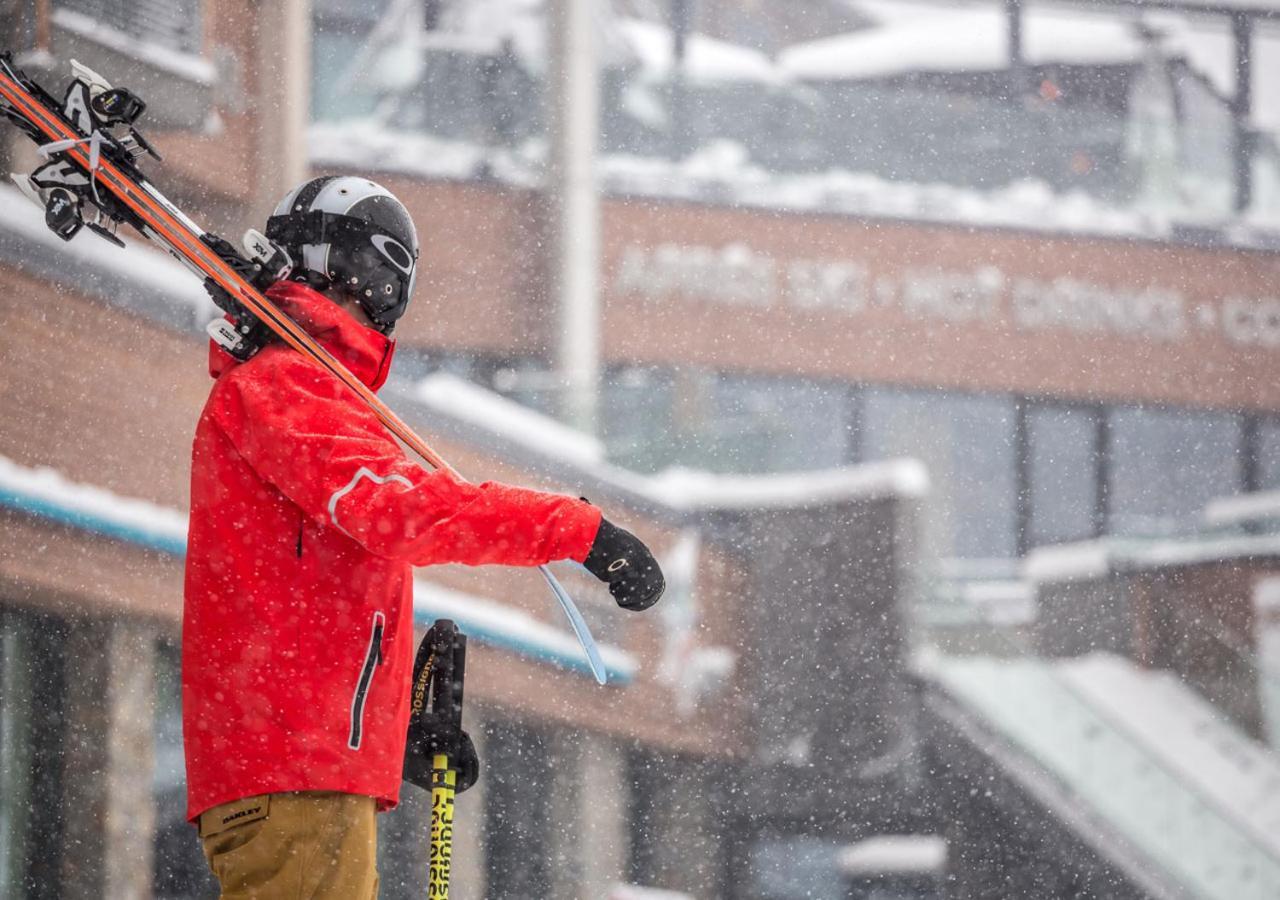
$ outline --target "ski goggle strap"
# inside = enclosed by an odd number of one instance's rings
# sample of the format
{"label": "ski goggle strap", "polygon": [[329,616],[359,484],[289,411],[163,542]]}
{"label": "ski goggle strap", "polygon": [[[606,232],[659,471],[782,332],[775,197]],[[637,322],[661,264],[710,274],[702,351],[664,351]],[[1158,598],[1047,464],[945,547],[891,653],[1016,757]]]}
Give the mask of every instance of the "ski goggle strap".
{"label": "ski goggle strap", "polygon": [[287,246],[330,243],[337,238],[365,239],[370,242],[375,235],[383,233],[364,220],[356,217],[322,211],[313,211],[304,213],[293,213],[268,217],[265,235],[272,240]]}

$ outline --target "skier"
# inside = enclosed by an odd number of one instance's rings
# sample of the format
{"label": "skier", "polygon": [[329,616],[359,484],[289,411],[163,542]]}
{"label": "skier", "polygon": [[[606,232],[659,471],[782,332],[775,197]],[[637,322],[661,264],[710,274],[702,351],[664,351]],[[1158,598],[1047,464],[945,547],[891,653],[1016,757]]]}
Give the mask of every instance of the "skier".
{"label": "skier", "polygon": [[[332,376],[282,343],[268,343],[245,361],[211,345],[212,389],[194,438],[183,635],[183,714],[190,820],[197,823],[206,858],[226,897],[364,898],[377,895],[374,814],[397,804],[404,762],[413,648],[411,568],[438,563],[537,565],[566,558],[582,562],[627,610],[643,610],[657,601],[665,586],[659,567],[644,544],[584,501],[495,483],[471,485],[414,465],[366,406]],[[272,285],[267,295],[373,390],[385,382],[394,347],[392,332],[412,296],[418,253],[417,233],[405,208],[388,190],[361,177],[333,176],[310,180],[287,194],[268,223],[267,233],[296,263],[289,280]]]}

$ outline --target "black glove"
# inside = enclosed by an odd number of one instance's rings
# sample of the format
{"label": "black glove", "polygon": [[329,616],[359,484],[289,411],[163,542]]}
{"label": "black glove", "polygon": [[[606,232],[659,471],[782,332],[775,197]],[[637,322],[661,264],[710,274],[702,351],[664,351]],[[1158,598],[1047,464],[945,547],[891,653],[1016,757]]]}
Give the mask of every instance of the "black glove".
{"label": "black glove", "polygon": [[[206,277],[203,285],[213,302],[226,313],[234,332],[234,343],[218,342],[233,356],[242,361],[249,359],[262,347],[274,339],[274,333],[248,309],[211,278]],[[269,286],[270,281],[263,276],[263,268],[246,259],[230,242],[210,233],[206,233],[200,237],[218,256],[247,281],[262,290]]]}
{"label": "black glove", "polygon": [[455,793],[462,793],[475,784],[479,776],[480,764],[473,741],[461,725],[463,685],[465,670],[465,640],[451,620],[440,620],[433,625],[421,642],[416,655],[411,690],[411,712],[407,735],[403,778],[429,792],[432,788],[433,757],[439,753],[447,756],[450,769],[456,772]]}
{"label": "black glove", "polygon": [[602,519],[598,532],[584,565],[592,574],[609,585],[610,592],[619,606],[632,611],[642,611],[654,605],[660,598],[665,588],[665,580],[657,562],[647,547],[635,535],[614,525],[606,519]]}
{"label": "black glove", "polygon": [[479,758],[473,742],[468,733],[463,729],[451,735],[431,721],[432,716],[414,717],[409,726],[403,775],[403,779],[429,792],[432,788],[432,760],[436,753],[447,753],[450,768],[457,771],[455,793],[463,793],[478,781],[480,769]]}
{"label": "black glove", "polygon": [[[260,271],[230,242],[212,233],[206,233],[200,237],[218,256],[243,278],[253,284]],[[211,278],[205,278],[204,283],[205,290],[217,306],[237,319],[251,316],[250,312],[237,300]],[[256,285],[264,289],[267,285]]]}

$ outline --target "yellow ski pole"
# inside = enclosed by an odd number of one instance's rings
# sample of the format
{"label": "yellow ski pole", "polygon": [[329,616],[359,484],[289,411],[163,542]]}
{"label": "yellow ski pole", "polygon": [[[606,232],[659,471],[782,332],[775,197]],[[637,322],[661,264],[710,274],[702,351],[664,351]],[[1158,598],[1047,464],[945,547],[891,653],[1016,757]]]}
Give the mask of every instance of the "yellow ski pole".
{"label": "yellow ski pole", "polygon": [[429,878],[428,897],[432,900],[448,900],[451,868],[456,772],[449,767],[449,758],[444,754],[435,754],[432,763],[432,799]]}
{"label": "yellow ski pole", "polygon": [[464,689],[466,638],[451,620],[443,619],[433,624],[421,642],[416,657],[411,690],[410,722],[407,737],[404,775],[406,780],[431,792],[431,812],[428,878],[428,897],[434,900],[447,900],[451,881],[455,796],[473,785],[479,776],[479,762],[473,743],[461,726]]}

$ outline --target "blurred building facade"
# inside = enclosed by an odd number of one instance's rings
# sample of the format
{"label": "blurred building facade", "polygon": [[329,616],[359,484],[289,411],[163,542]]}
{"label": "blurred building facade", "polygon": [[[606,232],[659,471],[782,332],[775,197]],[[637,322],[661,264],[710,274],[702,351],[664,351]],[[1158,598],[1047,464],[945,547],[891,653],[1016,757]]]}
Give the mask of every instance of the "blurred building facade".
{"label": "blurred building facade", "polygon": [[[1280,489],[1280,271],[1269,203],[1269,96],[1258,86],[1254,205],[1231,210],[1231,98],[1204,47],[1225,52],[1217,20],[1087,21],[1028,3],[1026,59],[986,51],[1004,27],[988,10],[947,6],[934,25],[894,3],[691,3],[684,61],[675,63],[665,4],[619,3],[602,20],[602,396],[599,444],[559,434],[560,451],[510,426],[519,412],[461,384],[452,375],[546,413],[557,409],[555,306],[547,256],[543,27],[537,2],[104,2],[16,3],[6,26],[27,70],[56,85],[74,56],[151,101],[162,189],[218,232],[260,225],[283,189],[310,171],[369,173],[406,200],[424,240],[417,307],[401,328],[394,401],[466,471],[583,493],[620,510],[673,561],[699,546],[697,575],[663,618],[622,622],[604,603],[587,607],[625,686],[598,692],[565,654],[537,584],[516,574],[433,572],[420,588],[420,623],[446,613],[473,627],[471,722],[489,769],[479,789],[460,800],[459,895],[597,897],[626,882],[707,897],[871,896],[901,882],[903,897],[1054,896],[1245,896],[1237,881],[1195,883],[1149,843],[1149,823],[1097,805],[1108,789],[1007,723],[1031,706],[1060,712],[1060,746],[1174,772],[1142,738],[1100,716],[1073,659],[1104,650],[1128,667],[1173,671],[1253,738],[1267,738],[1274,678],[1264,673],[1272,547],[1265,518],[1240,527],[1256,545],[1204,544],[1202,512],[1215,498]],[[176,647],[182,545],[162,523],[185,508],[188,439],[205,392],[200,330],[213,311],[190,281],[136,249],[60,247],[9,192],[0,223],[5,398],[2,584],[0,886],[20,896],[203,896],[209,885],[181,809]],[[424,804],[409,798],[383,825],[384,895],[414,894],[422,876]],[[889,834],[946,835],[949,856],[896,871],[890,859],[841,874],[832,849]],[[1115,563],[1043,578],[1036,550],[1064,545],[1114,549]],[[1253,827],[1216,812],[1211,828],[1263,875],[1273,858],[1238,836]],[[91,488],[145,504],[141,533],[104,513]],[[1026,666],[1027,695],[1007,697],[979,659]],[[964,59],[941,53],[938,32],[969,37]],[[995,597],[1013,621],[990,623],[975,597]],[[1271,60],[1265,19],[1254,34],[1260,67]],[[719,476],[680,482],[668,466],[703,468]],[[517,623],[490,633],[471,607]],[[4,154],[21,171],[31,152],[14,141]],[[1171,775],[1192,808],[1206,794]],[[1135,806],[1165,790],[1140,781]],[[802,472],[857,467],[815,480]]]}

